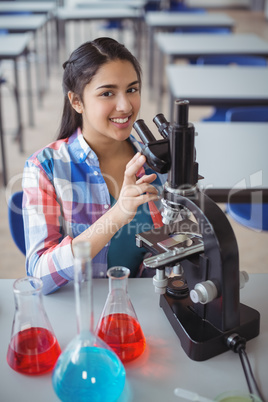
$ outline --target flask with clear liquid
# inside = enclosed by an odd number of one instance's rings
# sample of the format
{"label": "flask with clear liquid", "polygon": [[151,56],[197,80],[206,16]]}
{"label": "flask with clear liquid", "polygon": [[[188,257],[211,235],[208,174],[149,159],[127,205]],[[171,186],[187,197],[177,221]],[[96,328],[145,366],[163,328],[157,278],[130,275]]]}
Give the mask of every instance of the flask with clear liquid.
{"label": "flask with clear liquid", "polygon": [[13,283],[13,288],[15,303],[15,311],[12,328],[12,332],[7,354],[7,362],[12,369],[23,374],[34,375],[44,374],[52,370],[61,352],[59,344],[56,338],[43,305],[42,292],[43,283],[41,279],[30,276],[18,279]]}
{"label": "flask with clear liquid", "polygon": [[97,326],[96,331],[99,337],[103,339],[116,353],[124,363],[134,360],[142,354],[146,346],[146,341],[135,311],[128,293],[128,279],[130,272],[128,268],[120,266],[116,266],[109,269],[107,272],[109,279],[109,293]]}
{"label": "flask with clear liquid", "polygon": [[118,357],[107,344],[100,339],[93,331],[92,286],[92,278],[90,252],[90,246],[88,242],[80,242],[73,246],[74,256],[74,282],[76,309],[77,325],[77,334],[67,346],[59,358],[53,372],[52,379],[53,387],[57,395],[61,401],[71,401],[112,402],[117,400],[124,389],[126,372],[123,365]]}

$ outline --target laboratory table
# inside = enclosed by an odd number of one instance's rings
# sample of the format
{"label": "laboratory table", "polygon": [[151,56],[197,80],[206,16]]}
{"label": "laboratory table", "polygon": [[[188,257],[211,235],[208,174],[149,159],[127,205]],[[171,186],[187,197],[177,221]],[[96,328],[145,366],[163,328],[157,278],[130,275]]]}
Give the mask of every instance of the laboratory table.
{"label": "laboratory table", "polygon": [[[34,126],[34,120],[32,96],[32,90],[30,68],[30,64],[28,60],[29,47],[32,40],[32,33],[25,33],[23,34],[11,34],[5,35],[5,39],[0,41],[0,60],[12,60],[14,64],[14,91],[17,109],[17,130],[16,137],[19,142],[19,146],[21,153],[23,150],[23,130],[21,100],[20,86],[18,68],[18,59],[24,56],[26,68],[26,76],[29,117],[29,122],[30,126]],[[2,172],[4,185],[7,185],[7,175],[5,151],[4,138],[4,130],[1,111],[0,109],[0,134],[1,148]],[[0,108],[2,103],[1,92],[0,93]]]}
{"label": "laboratory table", "polygon": [[154,64],[154,55],[155,51],[154,40],[154,36],[155,32],[160,31],[168,32],[173,31],[176,29],[185,28],[226,28],[231,31],[235,26],[235,21],[225,13],[218,13],[214,12],[204,13],[187,13],[158,11],[156,12],[147,12],[145,16],[145,23],[148,28],[149,42],[148,40],[149,66],[148,70],[149,72],[149,85],[152,86],[152,79]]}
{"label": "laboratory table", "polygon": [[170,117],[171,121],[173,117],[174,99],[185,99],[189,101],[190,105],[207,106],[220,106],[227,107],[261,105],[268,105],[268,67],[237,66],[201,65],[180,65],[172,64],[166,66],[167,81],[170,98]]}
{"label": "laboratory table", "polygon": [[164,62],[166,57],[168,63],[172,64],[177,59],[195,59],[201,56],[224,56],[228,55],[251,56],[265,57],[268,58],[268,42],[255,34],[241,33],[231,33],[227,35],[209,34],[201,34],[197,35],[173,33],[157,33],[155,36],[155,41],[158,52],[158,62],[156,63],[158,71],[154,86],[157,90],[158,107],[161,111],[162,103],[162,90],[164,71]]}
{"label": "laboratory table", "polygon": [[120,8],[108,8],[110,7],[102,8],[74,8],[66,7],[58,8],[56,15],[57,25],[58,35],[57,33],[59,48],[62,46],[66,54],[66,24],[69,22],[93,21],[100,20],[122,21],[127,20],[132,21],[134,33],[135,33],[136,46],[137,58],[140,59],[141,45],[141,26],[143,14],[143,10],[133,9],[124,5]]}
{"label": "laboratory table", "polygon": [[[125,365],[127,378],[126,386],[118,402],[135,402],[162,401],[175,402],[184,401],[174,395],[174,389],[178,387],[185,388],[208,398],[212,398],[226,390],[236,390],[247,391],[247,385],[238,355],[229,351],[205,361],[197,362],[190,359],[184,352],[176,335],[159,305],[159,295],[155,293],[151,279],[139,279],[129,279],[129,295],[146,339],[147,344],[144,354],[134,361]],[[12,288],[13,280],[3,279],[0,282],[0,324],[1,328],[0,361],[1,374],[0,379],[1,400],[7,402],[12,401],[29,402],[33,401],[48,402],[58,401],[52,387],[51,374],[34,377],[20,374],[12,370],[6,362],[6,355],[11,333],[14,310],[14,302]],[[268,274],[251,274],[245,288],[240,291],[241,302],[259,311],[260,315],[260,335],[247,342],[247,353],[253,369],[255,376],[264,395],[268,397],[267,366],[268,321],[267,298]],[[44,297],[44,306],[57,338],[63,350],[76,333],[76,323],[73,284],[71,283],[55,293]],[[93,279],[93,292],[95,323],[99,318],[108,294],[108,279]]]}
{"label": "laboratory table", "polygon": [[[49,56],[48,33],[47,24],[49,20],[47,16],[42,14],[43,15],[25,15],[17,16],[13,15],[9,16],[0,16],[0,29],[8,30],[9,33],[19,33],[32,32],[34,36],[34,50],[36,54],[36,63],[37,83],[37,87],[39,104],[41,104],[42,98],[46,88],[48,84],[47,79],[49,75]],[[42,69],[41,69],[43,53],[45,53],[46,63],[46,77],[42,76]],[[38,40],[38,34],[41,33],[43,41],[42,46],[42,51],[39,51]],[[45,44],[45,52],[43,52],[43,44]],[[43,82],[43,87],[39,84]]]}
{"label": "laboratory table", "polygon": [[268,162],[267,158],[268,140],[268,123],[210,122],[198,122],[193,123],[197,134],[195,138],[196,160],[199,165],[199,174],[205,178],[199,181],[199,187],[216,202],[268,202]]}

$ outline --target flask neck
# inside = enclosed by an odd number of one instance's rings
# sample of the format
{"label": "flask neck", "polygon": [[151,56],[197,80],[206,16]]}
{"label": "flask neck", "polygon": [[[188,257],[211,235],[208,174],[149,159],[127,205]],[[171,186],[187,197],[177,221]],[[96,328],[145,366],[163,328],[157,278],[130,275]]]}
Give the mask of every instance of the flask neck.
{"label": "flask neck", "polygon": [[109,278],[109,292],[115,292],[120,291],[126,293],[127,293],[128,282],[128,278],[130,273],[129,269],[124,267],[113,267],[108,270],[107,274]]}
{"label": "flask neck", "polygon": [[93,333],[94,323],[93,309],[92,286],[92,278],[91,257],[81,257],[79,256],[74,259],[74,280],[75,298],[76,308],[77,330],[78,333],[92,331]]}
{"label": "flask neck", "polygon": [[16,280],[13,285],[13,289],[15,306],[15,312],[12,327],[12,336],[27,329],[34,328],[45,328],[52,334],[54,334],[53,330],[43,305],[43,297],[42,293],[43,283],[41,279],[34,277],[28,276]]}
{"label": "flask neck", "polygon": [[25,316],[31,318],[31,322],[34,317],[38,317],[38,316],[43,310],[44,309],[42,299],[42,295],[41,293],[27,294],[16,292],[18,293],[14,293],[15,311],[20,314],[21,318]]}

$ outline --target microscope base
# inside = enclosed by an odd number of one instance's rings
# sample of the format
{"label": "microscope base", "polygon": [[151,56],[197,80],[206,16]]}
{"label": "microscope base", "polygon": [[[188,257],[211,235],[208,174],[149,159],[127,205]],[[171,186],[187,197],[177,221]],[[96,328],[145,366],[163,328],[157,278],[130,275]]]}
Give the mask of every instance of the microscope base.
{"label": "microscope base", "polygon": [[225,342],[230,334],[236,333],[248,340],[258,336],[260,324],[260,316],[259,312],[243,304],[240,304],[240,325],[225,332],[220,331],[207,321],[202,319],[195,313],[191,307],[192,303],[189,297],[182,299],[175,299],[166,294],[160,296],[160,306],[164,311],[175,332],[178,336],[181,342],[182,347],[186,353],[192,360],[199,361],[207,360],[213,357],[230,350]]}

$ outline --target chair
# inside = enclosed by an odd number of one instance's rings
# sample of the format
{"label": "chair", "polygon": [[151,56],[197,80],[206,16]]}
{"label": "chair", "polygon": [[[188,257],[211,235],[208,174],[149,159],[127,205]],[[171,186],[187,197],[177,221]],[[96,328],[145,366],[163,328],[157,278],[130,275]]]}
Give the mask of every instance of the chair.
{"label": "chair", "polygon": [[[226,213],[230,215],[235,221],[244,226],[257,230],[268,231],[268,203],[228,203],[226,206]],[[226,113],[226,121],[231,122],[254,122],[268,122],[268,107],[264,106],[255,106],[251,107],[237,107],[229,109]]]}
{"label": "chair", "polygon": [[226,119],[224,119],[228,122],[250,122],[254,121],[259,122],[268,122],[268,106],[248,106],[244,107],[235,107],[227,110],[226,115]]}
{"label": "chair", "polygon": [[205,8],[201,7],[189,7],[186,5],[182,3],[179,3],[175,0],[171,0],[170,2],[170,6],[168,10],[168,11],[173,12],[180,12],[199,13],[206,13],[207,11]]}
{"label": "chair", "polygon": [[8,201],[8,216],[10,232],[14,241],[16,245],[19,249],[24,255],[26,254],[25,243],[24,230],[22,212],[22,200],[23,192],[19,191],[12,194]]}
{"label": "chair", "polygon": [[249,66],[262,66],[267,67],[267,62],[266,58],[257,56],[227,55],[225,56],[203,56],[198,58],[197,60],[197,64],[200,65],[226,65],[233,64]]}
{"label": "chair", "polygon": [[[264,57],[252,56],[228,55],[226,56],[213,56],[201,57],[197,58],[196,63],[198,65],[227,65],[234,64],[248,66],[258,66],[267,67],[267,61]],[[202,121],[226,121],[226,113],[228,109],[227,107],[215,107],[212,115],[206,118],[202,119]]]}
{"label": "chair", "polygon": [[268,203],[228,203],[226,206],[226,213],[233,219],[238,223],[246,227],[257,230],[262,231],[268,231]]}

